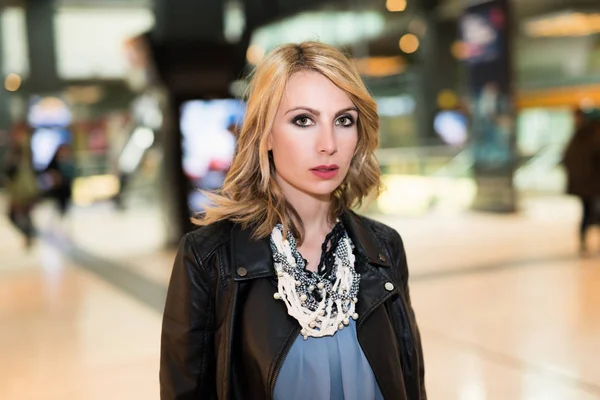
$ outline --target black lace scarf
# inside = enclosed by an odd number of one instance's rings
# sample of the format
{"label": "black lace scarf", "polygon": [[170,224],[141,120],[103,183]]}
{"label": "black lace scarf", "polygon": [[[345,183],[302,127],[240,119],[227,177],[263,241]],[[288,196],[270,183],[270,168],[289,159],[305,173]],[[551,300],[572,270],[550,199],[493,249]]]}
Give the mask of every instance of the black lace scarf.
{"label": "black lace scarf", "polygon": [[[326,237],[321,247],[321,256],[317,270],[318,275],[322,277],[326,277],[331,280],[336,278],[331,276],[335,262],[335,254],[338,246],[342,238],[346,235],[346,231],[342,223],[338,221],[332,230]],[[308,263],[306,259],[302,259],[301,265],[304,269]]]}

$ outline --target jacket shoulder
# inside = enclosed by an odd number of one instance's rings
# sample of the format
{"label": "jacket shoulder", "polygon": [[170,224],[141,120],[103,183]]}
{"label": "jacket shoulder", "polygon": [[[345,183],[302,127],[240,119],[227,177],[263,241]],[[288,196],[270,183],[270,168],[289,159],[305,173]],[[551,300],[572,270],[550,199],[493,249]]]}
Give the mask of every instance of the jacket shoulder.
{"label": "jacket shoulder", "polygon": [[381,222],[365,216],[354,213],[362,222],[374,235],[377,239],[382,240],[388,242],[392,241],[401,240],[399,233],[393,228]]}
{"label": "jacket shoulder", "polygon": [[199,227],[184,235],[183,239],[192,249],[199,261],[202,262],[206,261],[217,249],[231,240],[231,234],[234,224],[227,220],[223,220],[207,225]]}

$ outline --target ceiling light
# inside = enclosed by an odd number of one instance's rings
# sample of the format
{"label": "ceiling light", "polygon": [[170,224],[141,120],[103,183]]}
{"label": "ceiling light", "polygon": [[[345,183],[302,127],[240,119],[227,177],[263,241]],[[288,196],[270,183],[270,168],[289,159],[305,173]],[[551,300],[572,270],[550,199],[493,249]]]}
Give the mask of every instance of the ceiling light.
{"label": "ceiling light", "polygon": [[404,52],[408,54],[409,54],[413,53],[417,51],[420,45],[420,42],[417,36],[409,33],[410,34],[406,34],[400,39],[399,44],[399,48]]}
{"label": "ceiling light", "polygon": [[17,74],[11,73],[6,76],[5,81],[5,89],[8,91],[12,92],[16,92],[21,87],[22,81],[21,77]]}
{"label": "ceiling light", "polygon": [[536,37],[567,37],[586,36],[600,33],[600,13],[595,13],[573,12],[569,11],[540,17],[532,19],[525,23],[525,31],[529,36]]}
{"label": "ceiling light", "polygon": [[405,0],[387,0],[386,3],[386,7],[388,11],[393,12],[400,12],[405,10],[407,6],[407,1]]}
{"label": "ceiling light", "polygon": [[404,58],[400,56],[393,56],[391,57],[372,57],[357,59],[354,60],[355,64],[361,75],[373,77],[380,77],[401,74],[406,68],[406,62]]}

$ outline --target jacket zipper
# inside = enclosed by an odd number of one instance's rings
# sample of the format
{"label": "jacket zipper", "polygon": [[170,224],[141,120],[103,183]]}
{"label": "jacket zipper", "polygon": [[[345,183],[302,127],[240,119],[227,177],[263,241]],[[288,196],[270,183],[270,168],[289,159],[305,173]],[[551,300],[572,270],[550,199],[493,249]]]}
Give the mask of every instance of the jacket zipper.
{"label": "jacket zipper", "polygon": [[293,344],[300,333],[302,327],[297,326],[286,340],[284,348],[276,362],[275,368],[270,385],[269,390],[271,400],[274,399],[274,391],[278,376],[285,360]]}

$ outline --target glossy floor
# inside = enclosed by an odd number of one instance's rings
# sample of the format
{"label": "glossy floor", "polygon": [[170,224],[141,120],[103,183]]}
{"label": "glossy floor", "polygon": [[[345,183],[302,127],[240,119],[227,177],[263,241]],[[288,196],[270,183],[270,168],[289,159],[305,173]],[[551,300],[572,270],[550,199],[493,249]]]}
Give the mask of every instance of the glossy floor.
{"label": "glossy floor", "polygon": [[[528,201],[520,214],[505,216],[471,213],[459,215],[434,214],[418,218],[382,218],[397,229],[404,238],[411,270],[411,292],[424,343],[429,398],[435,400],[575,400],[600,399],[600,256],[581,258],[576,253],[577,204],[568,198]],[[160,326],[160,303],[169,274],[173,253],[159,250],[161,226],[152,210],[141,208],[121,215],[108,208],[74,209],[68,229],[49,222],[47,213],[41,209],[37,218],[49,231],[30,253],[23,254],[20,240],[6,220],[0,218],[0,399],[16,400],[111,399],[158,399],[157,375]],[[600,234],[595,240],[600,248]]]}

